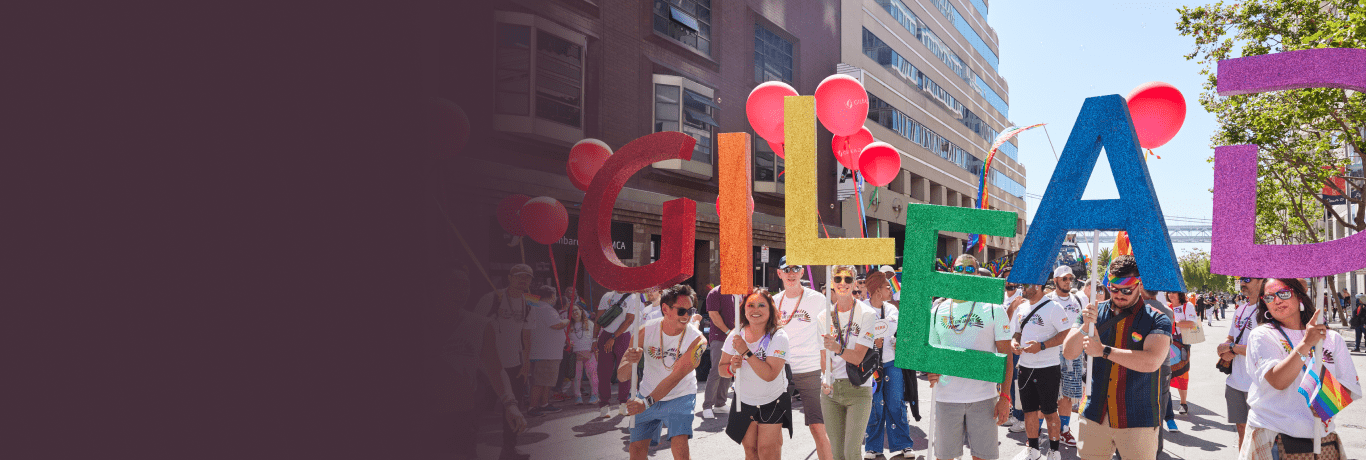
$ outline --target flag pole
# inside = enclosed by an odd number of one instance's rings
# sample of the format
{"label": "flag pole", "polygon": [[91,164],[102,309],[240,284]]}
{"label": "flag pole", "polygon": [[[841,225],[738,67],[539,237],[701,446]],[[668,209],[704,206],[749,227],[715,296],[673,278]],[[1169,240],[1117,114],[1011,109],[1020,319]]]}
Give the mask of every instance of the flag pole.
{"label": "flag pole", "polygon": [[[1099,247],[1098,230],[1092,230],[1092,261],[1089,265],[1090,271],[1089,277],[1090,283],[1090,298],[1091,302],[1096,303],[1098,299],[1096,289],[1100,283],[1097,277],[1098,265],[1100,261],[1098,254]],[[1094,357],[1088,357],[1086,371],[1086,379],[1084,391],[1088,405],[1092,385],[1094,362]],[[1089,336],[1094,340],[1098,339],[1095,325],[1093,321],[1089,326]]]}

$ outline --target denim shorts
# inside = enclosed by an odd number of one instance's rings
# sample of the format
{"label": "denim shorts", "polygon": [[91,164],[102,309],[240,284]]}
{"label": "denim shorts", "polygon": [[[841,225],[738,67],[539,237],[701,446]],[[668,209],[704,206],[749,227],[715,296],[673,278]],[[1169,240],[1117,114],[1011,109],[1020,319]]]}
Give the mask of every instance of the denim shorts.
{"label": "denim shorts", "polygon": [[654,440],[661,432],[661,423],[665,421],[668,425],[670,439],[676,436],[685,435],[691,440],[696,397],[695,393],[665,401],[657,402],[635,417],[635,425],[631,428],[630,439],[632,443],[644,440]]}

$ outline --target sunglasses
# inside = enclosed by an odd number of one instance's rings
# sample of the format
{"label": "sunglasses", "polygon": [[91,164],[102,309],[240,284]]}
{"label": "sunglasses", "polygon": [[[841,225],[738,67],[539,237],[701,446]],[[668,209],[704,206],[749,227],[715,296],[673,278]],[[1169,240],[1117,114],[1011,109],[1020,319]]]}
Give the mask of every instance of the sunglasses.
{"label": "sunglasses", "polygon": [[1015,290],[1017,289],[1021,286],[1017,284],[1006,284],[1005,287],[1006,290]]}
{"label": "sunglasses", "polygon": [[862,291],[860,290],[855,290],[851,292],[853,293],[851,294],[856,295],[861,295],[862,293]]}
{"label": "sunglasses", "polygon": [[977,268],[972,266],[955,266],[954,269],[955,272],[964,273],[975,273],[977,270]]}
{"label": "sunglasses", "polygon": [[1129,287],[1125,288],[1112,285],[1108,287],[1109,291],[1113,293],[1118,293],[1124,295],[1131,295],[1138,288],[1134,287]]}
{"label": "sunglasses", "polygon": [[1262,279],[1262,278],[1261,278],[1242,277],[1238,279],[1243,283],[1251,283],[1252,281]]}
{"label": "sunglasses", "polygon": [[1288,300],[1294,296],[1293,290],[1289,289],[1284,289],[1275,293],[1262,296],[1262,301],[1268,304],[1272,303],[1278,298],[1282,300]]}
{"label": "sunglasses", "polygon": [[797,266],[790,266],[785,268],[781,268],[780,271],[787,273],[795,273],[800,271],[804,268],[803,267]]}
{"label": "sunglasses", "polygon": [[1069,275],[1067,276],[1062,277],[1062,280],[1067,281],[1073,281],[1076,279],[1075,276]]}
{"label": "sunglasses", "polygon": [[852,284],[856,279],[852,276],[835,276],[831,279],[836,283]]}

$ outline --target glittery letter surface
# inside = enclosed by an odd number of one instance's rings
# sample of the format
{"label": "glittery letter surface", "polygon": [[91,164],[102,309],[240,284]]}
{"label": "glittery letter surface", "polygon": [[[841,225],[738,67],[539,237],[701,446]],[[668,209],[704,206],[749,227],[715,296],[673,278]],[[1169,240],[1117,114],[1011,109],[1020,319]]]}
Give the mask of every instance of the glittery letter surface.
{"label": "glittery letter surface", "polygon": [[[1366,236],[1360,233],[1328,242],[1298,245],[1254,245],[1256,209],[1257,146],[1253,145],[1217,146],[1213,195],[1213,222],[1211,244],[1211,272],[1234,276],[1293,278],[1328,276],[1366,267]],[[1240,95],[1291,89],[1323,87],[1366,91],[1366,50],[1325,48],[1293,51],[1219,61],[1217,90],[1221,96]]]}
{"label": "glittery letter surface", "polygon": [[696,220],[696,202],[682,198],[666,201],[663,206],[661,254],[656,262],[640,267],[625,267],[615,253],[611,239],[611,219],[615,200],[631,175],[655,162],[674,158],[691,159],[696,139],[679,132],[659,132],[642,137],[630,142],[609,158],[594,177],[582,204],[582,216],[579,221],[580,254],[586,268],[596,281],[608,289],[623,292],[634,292],[652,288],[669,287],[685,280],[693,275]]}
{"label": "glittery letter surface", "polygon": [[[1043,284],[1051,275],[1052,264],[1068,231],[1087,230],[1124,230],[1128,232],[1145,288],[1163,291],[1186,291],[1163,216],[1124,98],[1118,95],[1090,97],[1084,103],[1015,261],[1009,279],[1012,283]],[[1107,200],[1082,200],[1083,193],[1097,162],[1102,146],[1106,151],[1120,198]]]}
{"label": "glittery letter surface", "polygon": [[819,229],[817,220],[816,137],[815,98],[810,96],[786,96],[784,105],[786,164],[786,256],[790,265],[891,264],[895,263],[894,238],[818,238]]}
{"label": "glittery letter surface", "polygon": [[718,136],[719,152],[718,158],[720,250],[721,294],[748,294],[754,285],[752,263],[752,217],[749,207],[749,200],[752,194],[751,153],[751,137],[746,133],[723,133]]}
{"label": "glittery letter surface", "polygon": [[[1000,304],[1004,290],[1004,279],[933,271],[939,231],[948,231],[1010,237],[1015,236],[1016,214],[1011,212],[922,204],[908,204],[903,259],[903,289],[900,306],[901,315],[911,315],[917,319],[898,323],[899,340],[896,349],[896,365],[901,368],[992,382],[1003,382],[1005,367],[1004,354],[943,346],[930,345],[931,309],[932,296]],[[987,335],[994,332],[983,330]]]}

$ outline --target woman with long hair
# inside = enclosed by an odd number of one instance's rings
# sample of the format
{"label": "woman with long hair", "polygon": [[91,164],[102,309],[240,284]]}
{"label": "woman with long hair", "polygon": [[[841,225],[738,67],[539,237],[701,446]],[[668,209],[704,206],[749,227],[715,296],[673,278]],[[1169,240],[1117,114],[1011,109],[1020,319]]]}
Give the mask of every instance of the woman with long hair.
{"label": "woman with long hair", "polygon": [[818,330],[822,331],[826,358],[826,376],[820,401],[827,434],[831,442],[833,458],[837,460],[857,460],[863,456],[862,442],[871,412],[873,378],[867,375],[877,363],[856,369],[863,372],[851,376],[849,368],[864,365],[867,353],[877,353],[873,348],[875,343],[874,328],[878,319],[876,313],[864,302],[855,298],[853,292],[857,274],[853,266],[834,266],[831,271],[832,276],[831,303],[817,318]]}
{"label": "woman with long hair", "polygon": [[590,399],[587,404],[597,404],[599,399],[594,389],[598,387],[597,373],[595,324],[583,310],[577,306],[571,305],[571,322],[568,333],[568,338],[574,354],[574,372],[572,393],[575,397],[575,404],[584,404],[580,384],[583,374],[587,372],[589,379],[589,389]]}
{"label": "woman with long hair", "polygon": [[[1348,349],[1342,336],[1326,327],[1327,319],[1317,313],[1301,279],[1267,279],[1262,289],[1255,316],[1259,326],[1252,330],[1247,347],[1248,366],[1253,382],[1248,398],[1250,409],[1247,422],[1248,432],[1240,449],[1240,460],[1282,459],[1293,460],[1314,458],[1328,460],[1343,458],[1340,440],[1330,417],[1326,426],[1319,415],[1306,404],[1306,397],[1298,391],[1307,385],[1318,396],[1318,383],[1306,377],[1310,370],[1318,374],[1327,391],[1350,394],[1353,399],[1361,398],[1361,387]],[[1320,436],[1321,451],[1317,456],[1313,452],[1314,436]]]}
{"label": "woman with long hair", "polygon": [[[1185,344],[1184,339],[1181,334],[1182,329],[1196,328],[1199,320],[1195,315],[1195,307],[1188,300],[1185,293],[1179,292],[1166,292],[1166,300],[1174,315],[1173,320],[1173,347],[1180,352],[1181,360],[1171,367],[1172,375],[1170,386],[1177,389],[1181,401],[1175,412],[1182,415],[1188,414],[1187,393],[1189,380],[1190,356],[1190,345]],[[1167,422],[1169,429],[1175,426],[1174,419],[1168,417]]]}
{"label": "woman with long hair", "polygon": [[785,427],[792,436],[791,399],[784,367],[789,349],[789,337],[778,325],[778,313],[772,297],[766,289],[759,287],[745,297],[742,312],[735,329],[728,335],[723,344],[721,362],[726,364],[718,371],[722,377],[733,378],[736,397],[732,402],[733,406],[738,402],[739,408],[730,410],[726,432],[732,439],[743,445],[746,460],[780,459],[782,442],[781,432]]}

